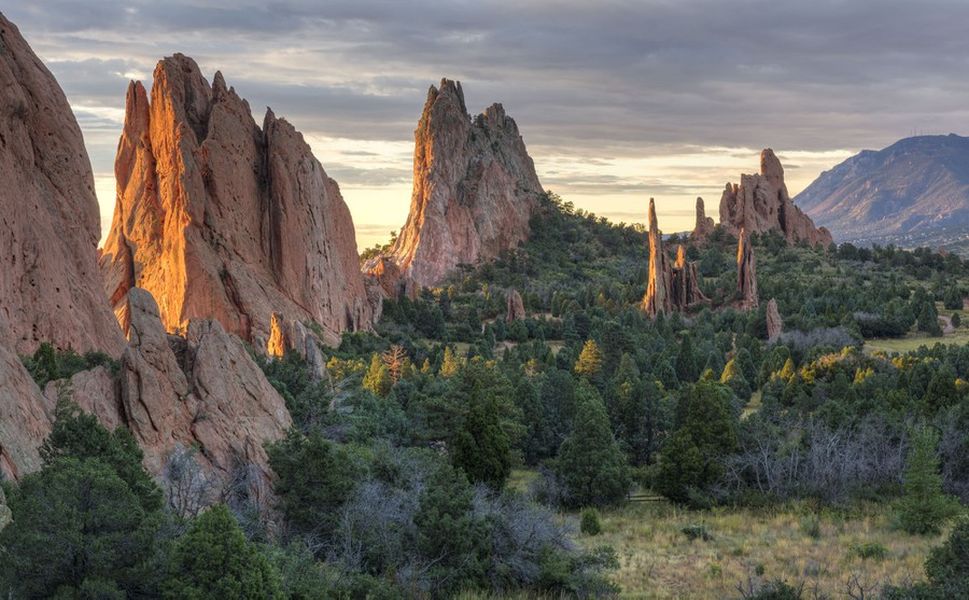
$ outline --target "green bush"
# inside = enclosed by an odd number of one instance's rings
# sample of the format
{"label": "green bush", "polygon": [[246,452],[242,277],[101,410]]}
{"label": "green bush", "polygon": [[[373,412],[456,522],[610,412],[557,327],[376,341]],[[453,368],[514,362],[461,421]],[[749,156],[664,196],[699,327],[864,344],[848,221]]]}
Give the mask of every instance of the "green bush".
{"label": "green bush", "polygon": [[879,561],[883,560],[889,556],[889,550],[883,545],[876,542],[864,542],[853,544],[849,549],[848,556],[865,560],[872,560]]}
{"label": "green bush", "polygon": [[816,540],[822,537],[821,523],[820,518],[816,515],[813,514],[801,519],[800,524],[801,533]]}
{"label": "green bush", "polygon": [[939,533],[946,519],[951,515],[952,501],[942,492],[942,478],[939,471],[939,459],[937,455],[937,449],[939,437],[935,430],[922,426],[913,431],[904,478],[904,494],[899,503],[898,520],[901,528],[911,534],[930,535]]}
{"label": "green bush", "polygon": [[580,530],[583,534],[591,536],[599,535],[602,532],[599,512],[594,507],[589,507],[582,510],[580,516]]}
{"label": "green bush", "polygon": [[709,531],[705,524],[694,524],[685,526],[680,531],[691,541],[699,540],[704,541],[710,541],[713,539],[713,535]]}

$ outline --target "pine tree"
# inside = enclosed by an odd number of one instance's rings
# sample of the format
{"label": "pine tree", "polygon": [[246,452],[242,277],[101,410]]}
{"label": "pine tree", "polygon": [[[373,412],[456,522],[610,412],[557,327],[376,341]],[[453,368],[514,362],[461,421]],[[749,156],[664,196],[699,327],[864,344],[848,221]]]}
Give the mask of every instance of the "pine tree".
{"label": "pine tree", "polygon": [[573,430],[561,445],[558,456],[554,462],[554,472],[566,490],[565,504],[572,507],[613,504],[622,501],[629,489],[631,482],[626,458],[612,434],[605,407],[597,391],[587,382],[581,382],[577,391],[578,405]]}
{"label": "pine tree", "polygon": [[458,373],[462,365],[462,363],[452,350],[449,345],[445,350],[439,374],[441,377],[448,378],[453,376]]}
{"label": "pine tree", "polygon": [[363,387],[371,392],[376,396],[383,397],[387,395],[393,387],[394,383],[389,371],[379,355],[374,353],[371,358],[370,366],[363,379]]}
{"label": "pine tree", "polygon": [[242,600],[272,599],[283,597],[280,587],[279,575],[262,552],[255,546],[247,541],[235,518],[224,505],[218,505],[208,510],[196,519],[187,533],[177,541],[172,556],[170,568],[170,577],[166,585],[165,597],[174,599],[189,598],[200,600],[231,598]]}
{"label": "pine tree", "polygon": [[593,340],[589,339],[585,343],[582,349],[574,367],[575,373],[581,376],[592,378],[599,374],[602,368],[603,356],[598,344]]}
{"label": "pine tree", "polygon": [[902,528],[909,533],[926,535],[939,533],[949,513],[950,502],[942,490],[942,478],[939,471],[939,460],[937,453],[939,437],[937,431],[922,425],[913,432],[904,475],[904,494],[899,503],[899,522]]}
{"label": "pine tree", "polygon": [[462,427],[452,445],[452,463],[466,473],[472,482],[485,484],[496,490],[502,489],[511,471],[511,446],[508,434],[502,429],[501,414],[494,397],[488,397],[478,401],[471,408]]}

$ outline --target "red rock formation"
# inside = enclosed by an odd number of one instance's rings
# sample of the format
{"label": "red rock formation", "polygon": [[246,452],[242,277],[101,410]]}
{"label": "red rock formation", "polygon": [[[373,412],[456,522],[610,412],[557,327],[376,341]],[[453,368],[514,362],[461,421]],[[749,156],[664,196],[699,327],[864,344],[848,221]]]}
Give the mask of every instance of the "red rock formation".
{"label": "red rock formation", "polygon": [[506,315],[506,320],[509,324],[514,321],[523,319],[526,317],[526,313],[522,297],[518,291],[513,288],[506,293],[507,306]]}
{"label": "red rock formation", "polygon": [[642,300],[641,307],[651,318],[655,318],[658,314],[669,314],[673,309],[671,290],[671,269],[669,265],[669,260],[663,249],[662,233],[658,228],[655,210],[654,199],[650,198],[648,217],[649,228],[648,232],[649,248],[649,267],[646,294]]}
{"label": "red rock formation", "polygon": [[[373,275],[409,279],[418,287],[435,286],[459,264],[470,264],[494,258],[504,251],[516,247],[529,236],[529,221],[543,190],[514,120],[507,116],[501,104],[494,104],[472,120],[468,113],[460,83],[444,79],[439,88],[431,87],[415,134],[414,179],[410,214],[389,256],[400,273],[392,273],[377,260],[369,261],[365,268]],[[382,283],[386,291],[399,292],[400,285]]]}
{"label": "red rock formation", "polygon": [[774,340],[783,332],[783,322],[775,299],[771,298],[768,302],[766,309],[766,324],[769,342]]}
{"label": "red rock formation", "polygon": [[739,300],[739,305],[742,310],[749,310],[757,307],[759,303],[757,288],[755,259],[753,249],[745,230],[741,228],[738,242],[737,261],[737,270],[738,274],[737,293]]}
{"label": "red rock formation", "polygon": [[680,311],[687,310],[699,304],[709,301],[700,288],[699,284],[700,280],[696,263],[686,261],[685,247],[678,244],[677,257],[671,272],[671,292],[673,305]]}
{"label": "red rock formation", "polygon": [[7,479],[18,479],[24,475],[40,468],[41,462],[38,449],[51,430],[51,418],[43,395],[23,365],[17,354],[0,343],[0,475]]}
{"label": "red rock formation", "polygon": [[696,220],[695,227],[690,236],[691,241],[699,243],[705,241],[713,232],[715,228],[715,224],[712,218],[705,215],[704,200],[699,196],[696,201]]}
{"label": "red rock formation", "polygon": [[775,231],[781,234],[791,245],[804,241],[811,245],[829,246],[832,242],[832,236],[826,228],[815,228],[814,223],[791,200],[785,184],[783,167],[771,149],[764,149],[761,154],[760,174],[742,175],[740,184],[727,184],[720,203],[720,224],[729,232],[736,235],[743,229],[749,234]]}
{"label": "red rock formation", "polygon": [[[228,480],[239,465],[253,464],[265,480],[270,473],[264,443],[282,438],[292,422],[284,402],[249,355],[241,341],[225,332],[217,321],[199,320],[190,322],[185,339],[165,334],[157,305],[149,293],[139,288],[132,288],[128,293],[130,323],[129,332],[130,344],[122,359],[118,404],[120,408],[119,420],[129,427],[145,453],[145,467],[158,477],[164,474],[165,461],[177,447],[197,447],[203,467],[224,481]],[[99,414],[103,423],[108,415]]]}
{"label": "red rock formation", "polygon": [[273,313],[285,322],[316,321],[328,343],[338,343],[340,332],[370,327],[373,313],[359,268],[352,219],[335,182],[329,178],[301,136],[291,125],[268,110],[261,129],[253,120],[249,106],[217,73],[210,87],[192,59],[178,54],[160,61],[155,70],[150,103],[142,83],[132,83],[128,90],[125,124],[115,163],[118,191],[114,220],[100,260],[108,295],[123,326],[127,325],[125,293],[134,286],[146,288],[158,299],[162,321],[168,331],[184,330],[192,318],[215,318],[227,330],[264,348],[270,335]]}
{"label": "red rock formation", "polygon": [[32,51],[15,26],[0,13],[0,215],[0,341],[8,350],[23,354],[32,353],[44,340],[62,348],[70,347],[79,351],[98,350],[117,356],[125,343],[104,299],[96,261],[96,249],[100,233],[99,214],[91,168],[79,128],[65,96],[53,76]]}

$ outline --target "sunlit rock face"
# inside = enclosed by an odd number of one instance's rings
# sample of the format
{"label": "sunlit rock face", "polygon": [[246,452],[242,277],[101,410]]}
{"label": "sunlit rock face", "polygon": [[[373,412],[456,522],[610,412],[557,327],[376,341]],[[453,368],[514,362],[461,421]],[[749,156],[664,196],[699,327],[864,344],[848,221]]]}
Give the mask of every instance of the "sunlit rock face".
{"label": "sunlit rock face", "polygon": [[737,254],[737,271],[738,275],[737,286],[738,301],[741,309],[748,310],[758,307],[759,303],[757,287],[756,267],[753,247],[745,230],[740,230]]}
{"label": "sunlit rock face", "polygon": [[391,270],[378,259],[369,262],[366,268],[392,296],[405,292],[408,286],[426,287],[438,284],[459,264],[472,264],[497,257],[501,252],[516,247],[528,238],[530,219],[538,203],[542,188],[515,121],[506,115],[501,104],[494,104],[473,119],[469,116],[460,83],[444,79],[438,88],[431,86],[415,135],[414,180],[410,212],[406,223],[388,257],[397,268]]}
{"label": "sunlit rock face", "polygon": [[649,263],[647,289],[640,306],[649,317],[654,318],[660,314],[667,314],[686,311],[709,301],[700,288],[700,279],[696,263],[687,261],[685,249],[682,245],[678,245],[675,262],[671,262],[663,246],[662,233],[659,229],[655,209],[654,201],[651,197],[649,207],[648,219]]}
{"label": "sunlit rock face", "polygon": [[150,98],[140,82],[132,82],[127,93],[125,123],[116,158],[117,204],[100,263],[108,296],[124,329],[128,327],[126,292],[136,286],[148,289],[157,300],[166,331],[185,330],[192,319],[212,319],[264,351],[272,333],[273,314],[282,322],[316,322],[327,343],[337,343],[341,332],[369,328],[373,315],[360,270],[352,219],[335,181],[329,178],[298,131],[267,109],[261,129],[253,119],[249,106],[217,72],[210,86],[193,60],[178,53],[157,63]]}
{"label": "sunlit rock face", "polygon": [[802,241],[812,245],[829,246],[832,242],[832,236],[826,228],[816,228],[812,220],[795,205],[789,196],[784,179],[783,167],[771,149],[764,149],[760,155],[760,174],[743,174],[739,185],[728,183],[722,195],[719,209],[721,226],[736,236],[743,229],[747,234],[771,232],[778,232],[792,245]]}
{"label": "sunlit rock face", "polygon": [[100,236],[99,214],[91,168],[78,124],[58,83],[21,36],[17,28],[0,13],[0,342],[15,353],[30,354],[44,341],[80,351],[98,350],[117,356],[125,342],[103,296],[102,285],[97,266],[97,242]]}

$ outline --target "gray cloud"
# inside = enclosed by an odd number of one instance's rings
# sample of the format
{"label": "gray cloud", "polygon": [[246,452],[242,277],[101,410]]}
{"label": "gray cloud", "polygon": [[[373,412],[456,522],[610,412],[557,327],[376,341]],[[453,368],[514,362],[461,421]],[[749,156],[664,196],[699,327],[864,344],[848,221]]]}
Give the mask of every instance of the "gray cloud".
{"label": "gray cloud", "polygon": [[[500,100],[516,119],[539,165],[543,154],[581,157],[588,166],[597,158],[660,156],[687,148],[716,146],[818,151],[839,148],[880,147],[913,132],[961,132],[969,119],[969,80],[964,75],[969,62],[969,4],[961,0],[884,0],[781,2],[776,0],[582,1],[512,1],[348,0],[172,0],[46,0],[16,3],[5,10],[55,72],[75,106],[122,107],[127,73],[150,73],[157,58],[178,50],[194,56],[209,76],[218,67],[258,113],[268,104],[307,134],[363,140],[409,141],[428,86],[443,75],[463,81],[472,111]],[[110,171],[118,124],[107,115],[79,113],[97,171]],[[634,193],[651,186],[647,173],[641,182],[595,180],[567,181],[565,172],[551,180],[587,192],[598,186]],[[362,170],[327,164],[328,170],[349,180],[394,182],[407,175],[394,168]]]}

